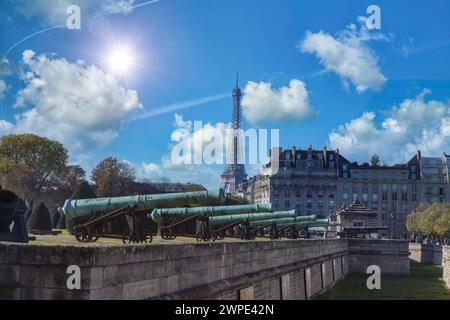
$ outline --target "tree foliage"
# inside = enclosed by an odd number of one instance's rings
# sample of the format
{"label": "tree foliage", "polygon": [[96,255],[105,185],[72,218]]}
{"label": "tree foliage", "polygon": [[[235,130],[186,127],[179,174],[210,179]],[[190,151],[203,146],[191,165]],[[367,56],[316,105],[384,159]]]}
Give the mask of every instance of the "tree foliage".
{"label": "tree foliage", "polygon": [[49,187],[56,181],[60,180],[66,171],[68,157],[68,153],[64,146],[58,142],[50,140],[46,138],[31,134],[18,134],[16,135],[7,135],[0,138],[0,174],[3,181],[1,181],[7,188],[15,192],[28,202],[34,197],[38,195],[45,189]]}
{"label": "tree foliage", "polygon": [[381,161],[379,156],[377,155],[379,154],[374,154],[371,159],[370,162],[371,166],[377,167],[381,165]]}
{"label": "tree foliage", "polygon": [[97,196],[102,197],[112,197],[126,195],[129,190],[130,185],[135,179],[135,171],[132,166],[125,162],[120,161],[115,157],[109,157],[100,162],[94,169],[92,173],[92,179],[96,185]]}
{"label": "tree foliage", "polygon": [[450,236],[450,204],[433,204],[424,207],[413,213],[407,217],[406,226],[409,232],[418,233],[430,236]]}

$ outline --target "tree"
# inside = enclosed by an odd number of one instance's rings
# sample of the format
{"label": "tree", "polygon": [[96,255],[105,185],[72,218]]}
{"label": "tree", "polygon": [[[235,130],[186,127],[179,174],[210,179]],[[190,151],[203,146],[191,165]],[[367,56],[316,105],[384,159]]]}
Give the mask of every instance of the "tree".
{"label": "tree", "polygon": [[376,167],[380,166],[381,165],[381,161],[379,156],[377,155],[379,154],[374,154],[371,159],[370,161],[371,165],[371,166]]}
{"label": "tree", "polygon": [[37,231],[52,231],[52,226],[50,214],[48,210],[44,204],[40,203],[33,212],[30,217],[27,223],[27,226],[28,230]]}
{"label": "tree", "polygon": [[63,184],[68,185],[66,186],[70,187],[73,191],[77,185],[81,182],[85,180],[86,174],[85,170],[80,166],[78,165],[70,165],[66,167],[66,170],[63,179]]}
{"label": "tree", "polygon": [[99,197],[112,197],[126,195],[130,190],[130,185],[135,179],[135,170],[128,163],[119,161],[116,157],[109,157],[98,164],[94,169],[92,173],[92,179],[96,185],[96,192]]}
{"label": "tree", "polygon": [[155,184],[162,194],[163,193],[167,193],[168,190],[170,185],[171,185],[170,179],[166,177],[161,177]]}
{"label": "tree", "polygon": [[428,205],[421,208],[417,211],[408,216],[406,224],[408,231],[411,232],[420,233],[427,236],[438,236],[442,237],[446,236],[450,236],[450,204],[431,204],[433,205]]}
{"label": "tree", "polygon": [[7,135],[0,138],[0,173],[3,179],[2,183],[9,189],[15,192],[28,203],[45,189],[51,186],[53,182],[59,180],[66,170],[66,166],[68,158],[68,153],[64,146],[58,142],[50,140],[46,138],[31,134],[19,134],[15,135]]}

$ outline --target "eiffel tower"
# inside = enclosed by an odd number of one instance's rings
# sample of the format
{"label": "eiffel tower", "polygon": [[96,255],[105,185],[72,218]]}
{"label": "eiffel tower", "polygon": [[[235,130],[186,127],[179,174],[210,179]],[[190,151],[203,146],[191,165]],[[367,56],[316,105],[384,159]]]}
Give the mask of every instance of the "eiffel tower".
{"label": "eiffel tower", "polygon": [[227,165],[221,176],[221,188],[223,188],[226,194],[233,195],[237,195],[239,190],[240,185],[247,177],[244,164],[239,162],[242,150],[240,150],[239,139],[238,133],[241,128],[241,91],[239,87],[238,74],[236,80],[236,86],[232,92],[233,103],[232,110],[232,126],[233,134],[231,143],[232,151],[232,163]]}

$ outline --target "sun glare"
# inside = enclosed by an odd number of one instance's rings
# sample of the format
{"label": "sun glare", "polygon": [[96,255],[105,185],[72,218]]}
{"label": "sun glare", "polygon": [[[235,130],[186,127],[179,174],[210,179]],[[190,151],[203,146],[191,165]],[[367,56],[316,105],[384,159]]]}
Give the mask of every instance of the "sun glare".
{"label": "sun glare", "polygon": [[131,50],[126,47],[119,47],[113,49],[108,58],[108,62],[109,68],[112,72],[116,74],[123,75],[130,71],[134,64],[136,63],[135,58]]}

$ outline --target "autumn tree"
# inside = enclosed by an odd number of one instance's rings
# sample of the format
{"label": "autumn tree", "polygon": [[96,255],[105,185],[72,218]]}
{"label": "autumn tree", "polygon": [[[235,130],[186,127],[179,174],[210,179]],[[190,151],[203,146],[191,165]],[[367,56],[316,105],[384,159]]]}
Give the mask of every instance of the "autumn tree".
{"label": "autumn tree", "polygon": [[125,195],[130,191],[130,185],[135,179],[135,171],[131,165],[125,162],[119,160],[115,157],[109,157],[99,163],[92,172],[92,181],[94,181],[96,186],[96,192],[98,197],[110,197]]}
{"label": "autumn tree", "polygon": [[2,178],[1,183],[7,188],[15,192],[28,203],[53,183],[60,180],[66,171],[68,157],[68,153],[64,146],[58,142],[32,134],[18,134],[16,135],[7,135],[0,138],[0,174]]}
{"label": "autumn tree", "polygon": [[437,236],[446,237],[450,236],[450,204],[431,204],[433,205],[428,205],[421,208],[417,211],[408,216],[406,223],[407,228],[409,232],[421,233],[421,234],[429,236]]}
{"label": "autumn tree", "polygon": [[71,188],[71,190],[74,190],[77,185],[81,182],[85,180],[86,174],[85,170],[80,166],[78,165],[69,165],[68,167],[67,165],[63,178],[63,184],[64,184]]}

